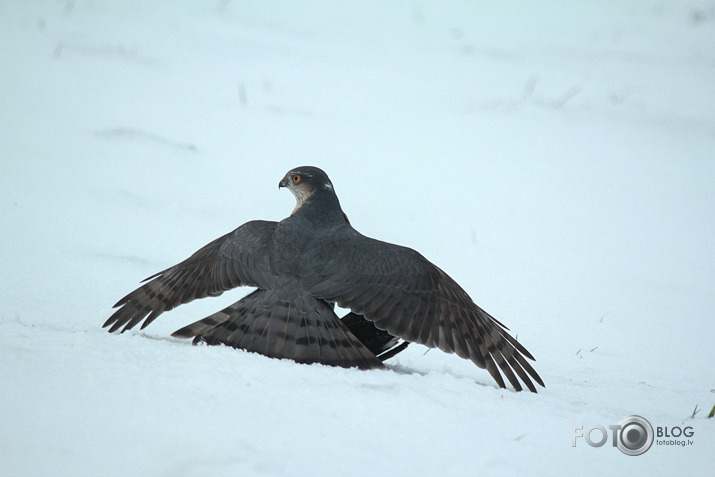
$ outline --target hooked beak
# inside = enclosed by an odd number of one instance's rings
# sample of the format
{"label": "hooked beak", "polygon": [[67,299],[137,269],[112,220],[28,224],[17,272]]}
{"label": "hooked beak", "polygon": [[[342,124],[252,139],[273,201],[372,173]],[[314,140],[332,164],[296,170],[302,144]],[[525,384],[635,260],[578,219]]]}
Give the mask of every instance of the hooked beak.
{"label": "hooked beak", "polygon": [[288,182],[285,178],[281,180],[278,185],[279,189],[283,187],[287,187],[288,186]]}

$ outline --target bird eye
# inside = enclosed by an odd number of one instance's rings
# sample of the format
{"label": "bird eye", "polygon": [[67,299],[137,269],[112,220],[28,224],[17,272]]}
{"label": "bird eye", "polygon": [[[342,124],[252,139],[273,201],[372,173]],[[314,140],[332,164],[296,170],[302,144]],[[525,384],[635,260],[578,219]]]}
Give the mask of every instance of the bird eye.
{"label": "bird eye", "polygon": [[291,176],[291,181],[294,183],[299,183],[302,179],[300,175],[296,174]]}

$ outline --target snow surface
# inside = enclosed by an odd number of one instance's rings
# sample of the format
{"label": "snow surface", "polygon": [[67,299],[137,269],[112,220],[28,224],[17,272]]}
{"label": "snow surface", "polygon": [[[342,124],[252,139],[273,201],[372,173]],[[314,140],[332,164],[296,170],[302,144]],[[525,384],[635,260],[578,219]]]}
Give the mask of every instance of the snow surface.
{"label": "snow surface", "polygon": [[[18,1],[0,1],[0,358],[0,473],[5,476],[233,476],[714,475],[715,421],[705,416],[715,403],[712,346],[715,270],[715,2],[703,0],[543,1],[242,2]],[[307,163],[327,170],[352,222],[363,234],[416,248],[454,277],[479,304],[503,321],[537,358],[535,366],[548,386],[537,395],[497,389],[487,373],[456,357],[415,345],[389,362],[389,370],[365,372],[295,364],[223,347],[194,347],[169,333],[238,299],[247,289],[180,307],[143,330],[113,336],[100,328],[115,302],[147,276],[181,260],[212,239],[251,219],[280,220],[293,209],[293,197],[275,186],[286,170]],[[572,446],[573,426],[610,425],[631,414],[643,415],[655,426],[693,426],[692,447],[656,445],[642,456],[630,457],[611,447]]]}

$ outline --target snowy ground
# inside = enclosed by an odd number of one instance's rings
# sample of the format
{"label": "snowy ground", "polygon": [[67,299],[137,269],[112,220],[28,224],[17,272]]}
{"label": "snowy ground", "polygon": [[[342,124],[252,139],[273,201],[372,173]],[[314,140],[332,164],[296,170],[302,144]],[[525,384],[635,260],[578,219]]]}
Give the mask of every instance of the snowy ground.
{"label": "snowy ground", "polygon": [[[704,475],[712,473],[715,421],[705,417],[715,403],[712,343],[715,271],[715,1],[641,0],[586,2],[543,1],[243,2],[9,1],[0,2],[0,417],[0,464],[6,476],[241,476]],[[353,224],[364,234],[415,248],[453,276],[479,304],[507,324],[537,358],[535,366],[548,386],[537,395],[497,389],[487,373],[456,357],[414,346],[391,361],[389,370],[368,372],[299,365],[221,347],[196,347],[168,337],[170,332],[237,299],[245,290],[186,306],[167,314],[144,331],[115,336],[100,329],[113,303],[147,276],[182,259],[212,239],[253,218],[280,220],[293,209],[293,197],[275,186],[287,169],[308,163],[327,170]],[[634,413],[659,426],[693,427],[692,447],[656,445],[642,456],[630,457],[611,447],[572,446],[573,426],[610,425]]]}

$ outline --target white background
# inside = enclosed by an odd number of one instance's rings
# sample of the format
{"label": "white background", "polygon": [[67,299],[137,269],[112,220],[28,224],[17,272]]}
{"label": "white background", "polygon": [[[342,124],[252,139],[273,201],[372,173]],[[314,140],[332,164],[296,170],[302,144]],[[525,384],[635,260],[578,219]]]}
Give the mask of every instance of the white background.
{"label": "white background", "polygon": [[[713,328],[715,268],[715,3],[711,1],[542,1],[243,2],[0,1],[0,459],[3,476],[270,476],[675,475],[712,473],[715,420],[705,418],[715,402]],[[293,197],[276,186],[287,169],[309,163],[327,171],[354,226],[366,235],[415,248],[455,278],[481,306],[501,320],[538,359],[534,365],[548,386],[537,395],[497,389],[488,374],[460,358],[415,345],[389,362],[389,370],[365,372],[295,364],[223,347],[195,347],[169,333],[238,299],[247,289],[188,305],[163,316],[147,329],[113,336],[100,328],[115,302],[147,276],[180,261],[206,243],[251,219],[280,220],[293,210]],[[631,413],[644,416],[655,426],[693,426],[691,447],[654,446],[645,455],[632,458],[609,446],[592,448],[582,439],[572,448],[573,426],[612,425]]]}

